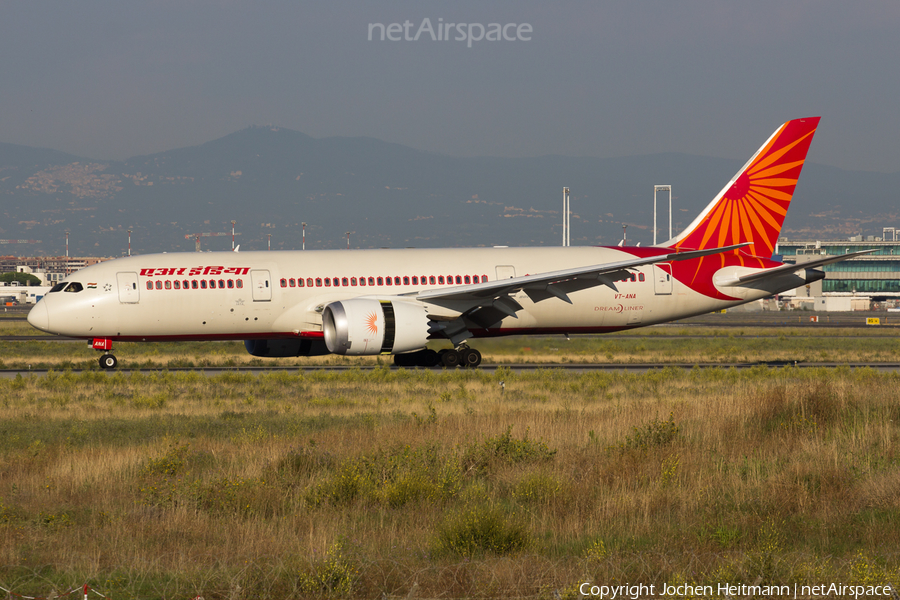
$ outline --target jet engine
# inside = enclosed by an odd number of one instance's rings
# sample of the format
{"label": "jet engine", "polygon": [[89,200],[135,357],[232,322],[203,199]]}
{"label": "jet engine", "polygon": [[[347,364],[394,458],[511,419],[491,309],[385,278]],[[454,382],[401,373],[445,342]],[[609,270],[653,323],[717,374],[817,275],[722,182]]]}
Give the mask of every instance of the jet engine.
{"label": "jet engine", "polygon": [[424,348],[428,340],[429,330],[429,318],[423,305],[392,299],[356,298],[330,303],[325,307],[322,315],[325,344],[330,352],[345,355],[368,355],[404,353]]}
{"label": "jet engine", "polygon": [[244,341],[248,353],[254,356],[274,358],[283,357],[316,356],[330,354],[322,339],[307,339],[283,338],[281,339],[252,339]]}

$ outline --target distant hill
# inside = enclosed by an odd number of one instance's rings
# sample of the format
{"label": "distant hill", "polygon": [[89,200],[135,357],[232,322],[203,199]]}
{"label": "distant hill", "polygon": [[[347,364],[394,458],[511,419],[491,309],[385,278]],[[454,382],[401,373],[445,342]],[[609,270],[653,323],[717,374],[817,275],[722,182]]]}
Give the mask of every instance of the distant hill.
{"label": "distant hill", "polygon": [[[675,232],[686,226],[744,163],[738,161],[672,153],[607,159],[554,156],[515,159],[450,157],[367,138],[315,138],[283,128],[251,127],[205,144],[119,161],[100,161],[49,150],[0,143],[0,239],[41,239],[41,246],[3,246],[7,253],[59,255],[64,251],[64,232],[69,229],[71,255],[119,255],[125,251],[130,227],[134,253],[192,250],[195,243],[184,235],[199,232],[228,232],[235,219],[242,249],[266,249],[268,233],[274,249],[293,249],[301,246],[301,222],[307,222],[307,248],[341,248],[350,230],[352,247],[417,247],[499,245],[559,245],[561,237],[561,190],[564,185],[572,190],[572,244],[617,244],[627,223],[629,243],[652,243],[652,185],[673,185]],[[808,163],[801,178],[783,233],[791,237],[840,238],[857,234],[880,235],[882,226],[900,226],[896,199],[900,175],[849,171]],[[203,249],[230,249],[230,239],[204,238]],[[660,240],[664,239],[668,221],[664,199],[659,208]]]}

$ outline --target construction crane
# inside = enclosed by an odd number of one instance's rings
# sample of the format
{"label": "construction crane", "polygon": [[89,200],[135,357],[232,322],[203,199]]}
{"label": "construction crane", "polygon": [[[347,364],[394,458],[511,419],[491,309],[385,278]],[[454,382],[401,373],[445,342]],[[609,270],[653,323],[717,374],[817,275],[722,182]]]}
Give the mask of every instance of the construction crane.
{"label": "construction crane", "polygon": [[12,240],[0,239],[0,244],[28,244],[41,243],[41,240]]}
{"label": "construction crane", "polygon": [[[205,233],[186,234],[184,239],[188,239],[195,238],[195,248],[197,252],[201,252],[200,238],[205,237],[214,237],[232,235],[227,232],[209,232]],[[234,235],[240,235],[240,233],[235,233]]]}

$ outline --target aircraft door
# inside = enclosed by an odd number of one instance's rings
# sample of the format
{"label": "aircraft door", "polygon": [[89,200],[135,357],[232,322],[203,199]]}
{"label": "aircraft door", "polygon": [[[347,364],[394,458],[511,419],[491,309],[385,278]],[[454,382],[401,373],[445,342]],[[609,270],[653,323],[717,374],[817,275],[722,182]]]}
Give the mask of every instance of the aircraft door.
{"label": "aircraft door", "polygon": [[666,264],[662,266],[658,265],[653,265],[654,279],[654,287],[656,295],[672,295],[673,285],[671,274],[671,265]]}
{"label": "aircraft door", "polygon": [[270,279],[270,272],[267,270],[250,270],[253,302],[267,301],[271,301],[272,293]]}
{"label": "aircraft door", "polygon": [[516,277],[515,267],[510,265],[497,265],[496,268],[496,275],[498,280],[508,279]]}
{"label": "aircraft door", "polygon": [[120,303],[139,303],[139,297],[138,274],[135,272],[120,272],[116,274],[118,291]]}

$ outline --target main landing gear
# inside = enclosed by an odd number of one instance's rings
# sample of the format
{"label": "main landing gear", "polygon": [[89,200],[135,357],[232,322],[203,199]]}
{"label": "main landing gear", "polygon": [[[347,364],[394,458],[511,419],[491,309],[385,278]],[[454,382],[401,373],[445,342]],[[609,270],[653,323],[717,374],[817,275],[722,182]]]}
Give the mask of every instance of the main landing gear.
{"label": "main landing gear", "polygon": [[91,340],[89,345],[94,349],[105,353],[99,358],[99,366],[103,369],[115,369],[117,365],[117,359],[112,353],[112,340],[107,338],[95,338]]}
{"label": "main landing gear", "polygon": [[475,368],[479,366],[482,360],[482,354],[477,350],[462,344],[458,349],[444,349],[437,352],[427,349],[416,352],[404,354],[398,354],[394,356],[394,365],[402,367],[411,367],[415,366],[426,367],[433,367],[440,366],[451,368],[461,366],[465,368]]}
{"label": "main landing gear", "polygon": [[478,350],[471,348],[466,345],[462,345],[456,349],[447,349],[439,351],[438,354],[440,360],[440,364],[448,368],[453,368],[459,366],[466,368],[475,368],[479,366],[482,360],[482,355]]}

